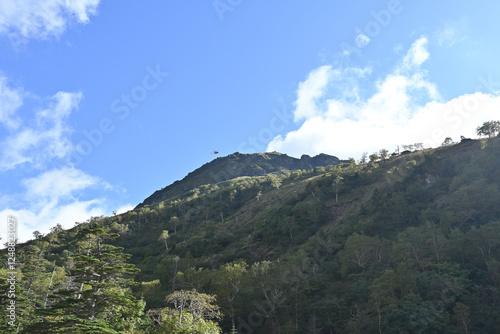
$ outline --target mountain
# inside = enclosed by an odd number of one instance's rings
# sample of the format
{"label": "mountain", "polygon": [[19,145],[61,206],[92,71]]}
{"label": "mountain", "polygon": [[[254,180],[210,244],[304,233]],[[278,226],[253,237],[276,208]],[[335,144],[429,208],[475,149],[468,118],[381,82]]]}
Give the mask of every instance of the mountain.
{"label": "mountain", "polygon": [[[119,234],[111,243],[115,252],[121,249],[132,256],[127,260],[141,270],[131,277],[138,283],[130,289],[135,297],[144,300],[154,323],[145,316],[143,333],[165,333],[167,324],[163,318],[175,313],[165,298],[175,292],[193,290],[214,296],[225,317],[218,322],[225,332],[230,332],[233,323],[240,333],[500,333],[500,160],[500,137],[477,140],[464,140],[437,148],[409,151],[364,163],[345,161],[327,155],[297,159],[276,153],[254,154],[235,154],[212,161],[171,185],[156,192],[135,209],[121,215],[95,218],[66,231],[55,228],[50,234],[18,247],[17,256],[21,264],[22,278],[19,285],[32,308],[43,310],[49,292],[63,291],[74,279],[69,269],[76,258],[86,258],[84,250],[93,238],[81,238],[81,230],[98,222],[102,228],[100,233]],[[0,274],[9,277],[5,269]]]}
{"label": "mountain", "polygon": [[295,170],[308,170],[323,166],[336,165],[342,162],[337,157],[321,154],[314,157],[304,155],[299,159],[275,152],[268,153],[248,154],[244,154],[237,152],[225,157],[220,157],[208,163],[188,174],[185,178],[157,191],[143,201],[137,208],[147,205],[152,205],[173,198],[202,185],[207,184],[213,184],[235,178],[246,176],[262,176],[270,173],[289,172]]}

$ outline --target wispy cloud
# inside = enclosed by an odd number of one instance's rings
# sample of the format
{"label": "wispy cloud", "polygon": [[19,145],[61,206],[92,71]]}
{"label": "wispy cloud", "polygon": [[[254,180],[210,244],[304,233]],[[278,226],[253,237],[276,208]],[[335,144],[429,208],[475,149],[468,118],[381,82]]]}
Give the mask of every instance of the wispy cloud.
{"label": "wispy cloud", "polygon": [[396,54],[399,55],[403,50],[404,49],[402,44],[399,43],[395,45],[393,49]]}
{"label": "wispy cloud", "polygon": [[22,184],[26,189],[26,195],[28,199],[37,200],[45,204],[51,203],[56,204],[62,199],[67,198],[71,199],[74,193],[102,183],[98,178],[89,175],[77,169],[69,167],[64,167],[59,169],[55,169],[42,173],[35,177],[22,180]]}
{"label": "wispy cloud", "polygon": [[361,33],[361,34],[358,35],[355,40],[357,47],[362,48],[369,44],[370,40],[370,38],[366,35]]}
{"label": "wispy cloud", "polygon": [[[83,222],[93,216],[110,215],[113,209],[112,205],[105,195],[106,191],[116,192],[116,190],[103,180],[71,167],[60,167],[43,172],[33,177],[25,178],[20,181],[22,191],[10,194],[10,198],[4,198],[1,202],[3,208],[0,207],[0,217],[12,215],[17,217],[20,225],[18,230],[20,242],[32,239],[32,232],[36,230],[47,234],[51,227],[59,224],[64,228],[72,228],[75,222]],[[115,210],[120,213],[133,209],[133,205],[126,204]],[[6,235],[6,224],[0,224],[0,235]],[[91,194],[100,193],[101,197],[87,194]]]}
{"label": "wispy cloud", "polygon": [[445,22],[434,34],[438,44],[441,47],[445,46],[450,47],[466,39],[468,28],[468,20],[464,17],[457,20]]}
{"label": "wispy cloud", "polygon": [[[70,138],[73,129],[69,125],[68,120],[76,109],[83,97],[82,93],[59,92],[48,98],[36,98],[28,92],[24,93],[22,89],[9,87],[7,78],[1,77],[0,82],[0,125],[4,127],[0,141],[0,185],[2,193],[0,197],[0,217],[11,215],[18,217],[20,225],[19,238],[23,242],[30,238],[34,229],[46,234],[52,226],[59,224],[66,228],[72,227],[75,222],[86,221],[89,217],[110,214],[114,204],[106,198],[106,192],[117,197],[119,190],[99,178],[88,174],[67,164],[67,157],[75,150]],[[24,99],[32,99],[41,106],[33,106],[28,103],[21,122],[20,107],[25,103]],[[120,202],[118,211],[123,211],[131,207]],[[6,224],[0,224],[0,235],[5,235]],[[23,170],[18,174],[16,170]]]}
{"label": "wispy cloud", "polygon": [[295,120],[298,120],[314,116],[316,112],[316,99],[324,95],[324,89],[327,83],[329,82],[331,73],[331,66],[323,66],[311,72],[306,80],[300,83],[297,95],[295,114]]}
{"label": "wispy cloud", "polygon": [[333,102],[324,99],[325,94],[333,89],[341,91],[345,100],[359,100],[358,90],[353,83],[358,79],[363,78],[371,72],[371,68],[354,68],[334,69],[331,65],[326,65],[314,70],[309,74],[307,79],[299,84],[297,91],[297,98],[295,102],[294,120],[298,121],[321,115],[323,104]]}
{"label": "wispy cloud", "polygon": [[[17,216],[20,224],[19,233],[19,240],[24,241],[31,238],[31,234],[35,229],[45,234],[52,227],[59,223],[66,228],[72,227],[76,221],[81,222],[86,220],[91,216],[109,214],[106,209],[106,201],[101,198],[88,200],[82,199],[85,192],[93,188],[98,190],[110,187],[107,183],[80,170],[69,167],[62,167],[49,170],[29,178],[25,178],[20,181],[22,192],[11,194],[11,200],[7,200],[6,207],[0,211],[0,217],[11,215]],[[5,227],[0,224],[0,233],[5,234]]]}
{"label": "wispy cloud", "polygon": [[15,117],[15,113],[18,108],[22,105],[22,92],[17,89],[9,87],[7,78],[0,75],[0,99],[1,103],[0,114],[0,124],[9,129],[14,129],[18,127],[20,123],[20,118]]}
{"label": "wispy cloud", "polygon": [[[429,81],[426,71],[422,67],[425,61],[431,57],[427,49],[428,38],[422,37],[414,42],[392,71],[379,80],[375,81],[374,87],[367,87],[363,77],[372,73],[366,69],[352,68],[334,68],[326,66],[313,70],[306,80],[298,85],[295,120],[302,122],[297,130],[275,137],[268,145],[267,150],[284,152],[292,155],[328,153],[344,158],[351,156],[358,157],[364,152],[374,152],[382,148],[395,149],[398,144],[424,143],[426,147],[437,147],[448,136],[458,140],[461,135],[475,137],[475,127],[488,120],[498,119],[497,112],[500,108],[500,97],[481,93],[467,94],[448,101],[443,101],[435,84]],[[331,85],[336,81],[341,81],[342,85]],[[302,96],[311,96],[303,102]],[[362,94],[366,91],[373,92],[369,94]]]}
{"label": "wispy cloud", "polygon": [[428,39],[425,37],[421,37],[413,43],[410,49],[407,53],[403,60],[403,69],[408,69],[410,70],[419,67],[423,63],[429,58],[429,53],[427,50]]}
{"label": "wispy cloud", "polygon": [[63,33],[67,26],[73,22],[84,23],[88,23],[91,15],[95,15],[99,4],[100,0],[0,0],[0,34],[7,35],[12,38],[17,40],[22,39],[44,39],[50,36],[58,36]]}
{"label": "wispy cloud", "polygon": [[[75,93],[63,92],[59,92],[49,99],[48,107],[36,112],[30,119],[27,119],[7,136],[8,137],[0,140],[0,171],[5,171],[15,168],[20,165],[27,164],[40,168],[44,166],[44,162],[49,161],[54,158],[63,158],[69,154],[72,147],[69,137],[71,130],[66,121],[73,110],[77,109],[79,103],[83,96],[80,92]],[[12,106],[11,99],[0,96],[0,106]],[[9,114],[14,118],[17,109],[13,107]],[[20,98],[16,105],[18,107],[23,103]]]}

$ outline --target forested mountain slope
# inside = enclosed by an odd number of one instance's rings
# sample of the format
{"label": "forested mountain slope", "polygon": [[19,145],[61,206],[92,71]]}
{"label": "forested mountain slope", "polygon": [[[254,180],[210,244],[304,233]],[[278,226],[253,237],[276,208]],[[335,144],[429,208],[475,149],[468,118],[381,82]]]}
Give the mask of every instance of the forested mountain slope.
{"label": "forested mountain slope", "polygon": [[213,184],[243,176],[261,176],[276,172],[287,172],[295,170],[304,169],[308,170],[316,167],[334,165],[342,162],[336,157],[322,154],[312,157],[305,155],[298,159],[277,152],[256,154],[243,154],[237,152],[225,157],[220,157],[208,163],[188,174],[185,178],[157,191],[147,198],[138,207],[154,204],[173,198],[202,185],[209,184]]}
{"label": "forested mountain slope", "polygon": [[[52,233],[18,247],[21,275],[19,293],[25,298],[27,323],[51,319],[43,310],[52,307],[47,297],[65,289],[76,277],[71,267],[85,245],[93,243],[87,228],[99,225],[104,233],[118,233],[118,237],[108,242],[132,256],[126,261],[138,267],[141,272],[123,274],[139,283],[130,289],[137,300],[143,297],[148,314],[131,317],[136,333],[165,333],[174,303],[164,297],[175,292],[193,290],[214,296],[224,316],[218,323],[228,333],[232,326],[242,333],[500,333],[500,137],[487,140],[464,140],[460,143],[433,149],[416,151],[363,163],[348,162],[294,168],[296,163],[274,165],[268,155],[235,155],[244,161],[233,166],[235,170],[254,170],[254,174],[231,173],[230,158],[216,159],[216,169],[201,168],[182,181],[156,193],[134,210],[114,217],[97,218],[66,231],[55,228]],[[206,176],[222,171],[220,181]],[[105,323],[113,315],[108,312],[100,318]]]}

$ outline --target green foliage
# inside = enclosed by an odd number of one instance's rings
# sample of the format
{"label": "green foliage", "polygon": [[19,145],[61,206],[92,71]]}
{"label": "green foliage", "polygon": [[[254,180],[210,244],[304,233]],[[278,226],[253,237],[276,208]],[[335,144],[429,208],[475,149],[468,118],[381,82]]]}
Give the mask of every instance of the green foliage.
{"label": "green foliage", "polygon": [[372,154],[369,157],[370,163],[373,163],[380,159],[379,155],[376,152]]}
{"label": "green foliage", "polygon": [[216,300],[215,296],[197,292],[196,290],[187,291],[181,290],[169,294],[165,299],[168,303],[173,304],[174,308],[167,308],[148,311],[156,326],[155,332],[159,333],[194,334],[218,334],[222,333],[220,327],[211,319],[221,319],[221,314],[219,311],[219,307],[215,304]]}
{"label": "green foliage", "polygon": [[43,332],[58,333],[65,333],[73,330],[77,333],[116,333],[121,330],[132,330],[139,324],[144,304],[129,293],[127,287],[132,284],[132,280],[123,278],[123,274],[134,274],[139,271],[132,265],[125,262],[130,256],[122,253],[123,249],[104,243],[105,239],[116,238],[117,235],[108,233],[96,222],[91,222],[89,227],[80,230],[79,238],[82,242],[80,252],[74,255],[70,270],[71,284],[68,288],[61,288],[53,295],[50,307],[38,311],[44,317],[42,322],[35,322],[22,332],[29,333],[38,332],[43,327]]}
{"label": "green foliage", "polygon": [[338,193],[339,187],[343,182],[343,177],[339,175],[338,175],[334,178],[333,185],[335,189],[336,195],[336,203],[338,203]]}
{"label": "green foliage", "polygon": [[240,293],[242,282],[247,273],[247,264],[243,261],[237,261],[239,262],[228,263],[222,266],[215,277],[215,283],[219,288],[219,293],[226,302],[227,300],[227,304],[224,304],[227,313],[231,319],[233,327],[235,324],[235,299]]}
{"label": "green foliage", "polygon": [[[500,138],[488,138],[488,145],[482,149],[478,139],[424,151],[419,143],[405,147],[415,151],[386,158],[381,150],[370,164],[347,162],[323,168],[315,166],[281,171],[272,166],[275,155],[256,155],[251,165],[227,166],[217,163],[221,180],[234,171],[259,171],[258,176],[233,177],[219,182],[207,178],[205,183],[175,183],[176,194],[166,200],[122,214],[83,223],[68,231],[57,229],[19,248],[19,301],[23,306],[20,330],[35,332],[39,328],[46,332],[68,331],[70,324],[73,332],[196,333],[244,332],[265,333],[495,333],[500,332],[500,187]],[[224,319],[209,318],[189,310],[189,299],[182,313],[172,301],[183,293],[190,295],[195,288],[197,294],[217,297],[208,304],[219,306]],[[141,315],[144,302],[149,310],[147,317]],[[161,236],[168,230],[168,246]],[[140,284],[131,286],[132,279]]]}
{"label": "green foliage", "polygon": [[443,146],[449,146],[454,144],[453,139],[450,137],[446,137],[442,144],[440,145]]}
{"label": "green foliage", "polygon": [[163,230],[158,240],[163,240],[165,245],[166,250],[168,251],[168,247],[167,240],[169,238],[169,234],[168,230]]}
{"label": "green foliage", "polygon": [[373,265],[377,263],[381,263],[385,257],[384,242],[377,237],[372,237],[355,233],[346,240],[344,250],[339,255],[342,265],[342,272],[344,275],[350,272],[366,272]]}
{"label": "green foliage", "polygon": [[282,182],[281,181],[279,178],[273,175],[269,175],[268,177],[269,183],[270,181],[271,186],[277,189],[280,187]]}
{"label": "green foliage", "polygon": [[179,319],[177,315],[164,315],[162,319],[162,324],[156,329],[157,333],[185,334],[222,334],[222,331],[219,326],[215,322],[201,318],[196,318],[190,313],[184,313],[181,317],[181,323],[179,326]]}
{"label": "green foliage", "polygon": [[477,135],[481,137],[482,136],[486,136],[489,138],[491,138],[497,135],[500,131],[500,121],[487,121],[481,126],[476,128]]}
{"label": "green foliage", "polygon": [[389,151],[386,149],[381,149],[379,152],[379,156],[381,160],[386,160],[389,154]]}

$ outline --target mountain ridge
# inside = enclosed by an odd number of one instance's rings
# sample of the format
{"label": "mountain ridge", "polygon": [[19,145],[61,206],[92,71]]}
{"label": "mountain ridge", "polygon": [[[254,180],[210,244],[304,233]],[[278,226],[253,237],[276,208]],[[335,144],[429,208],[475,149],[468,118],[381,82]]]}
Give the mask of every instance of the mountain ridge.
{"label": "mountain ridge", "polygon": [[[89,240],[81,238],[81,231],[98,223],[103,232],[119,236],[110,243],[130,256],[128,261],[141,270],[132,277],[137,284],[129,292],[145,301],[147,314],[171,314],[172,308],[166,298],[169,294],[191,290],[214,295],[225,317],[219,323],[224,332],[230,331],[233,323],[238,331],[244,333],[383,333],[463,333],[463,322],[474,324],[469,333],[499,333],[500,237],[500,137],[443,144],[440,148],[414,150],[384,158],[371,158],[369,162],[350,162],[304,170],[288,170],[317,163],[337,162],[336,158],[323,155],[298,159],[275,153],[239,154],[218,158],[194,171],[173,189],[152,199],[159,202],[109,217],[95,217],[68,230],[56,228],[17,249],[23,276],[20,284],[35,306],[43,309],[48,291],[66,291],[67,283],[74,280],[70,265],[88,248]],[[165,323],[143,316],[148,333],[165,333]],[[238,177],[251,172],[259,176]],[[238,293],[229,285],[237,284]],[[423,322],[407,321],[413,317]],[[161,195],[172,196],[161,201]]]}
{"label": "mountain ridge", "polygon": [[259,153],[247,154],[236,152],[223,157],[219,157],[205,164],[189,173],[182,179],[174,182],[170,185],[156,191],[141,203],[135,207],[135,209],[154,204],[167,200],[205,184],[210,184],[217,183],[244,176],[264,176],[271,173],[289,172],[295,170],[309,170],[318,167],[324,167],[338,164],[345,162],[336,157],[322,153],[312,157],[304,154],[299,159],[277,152]]}

